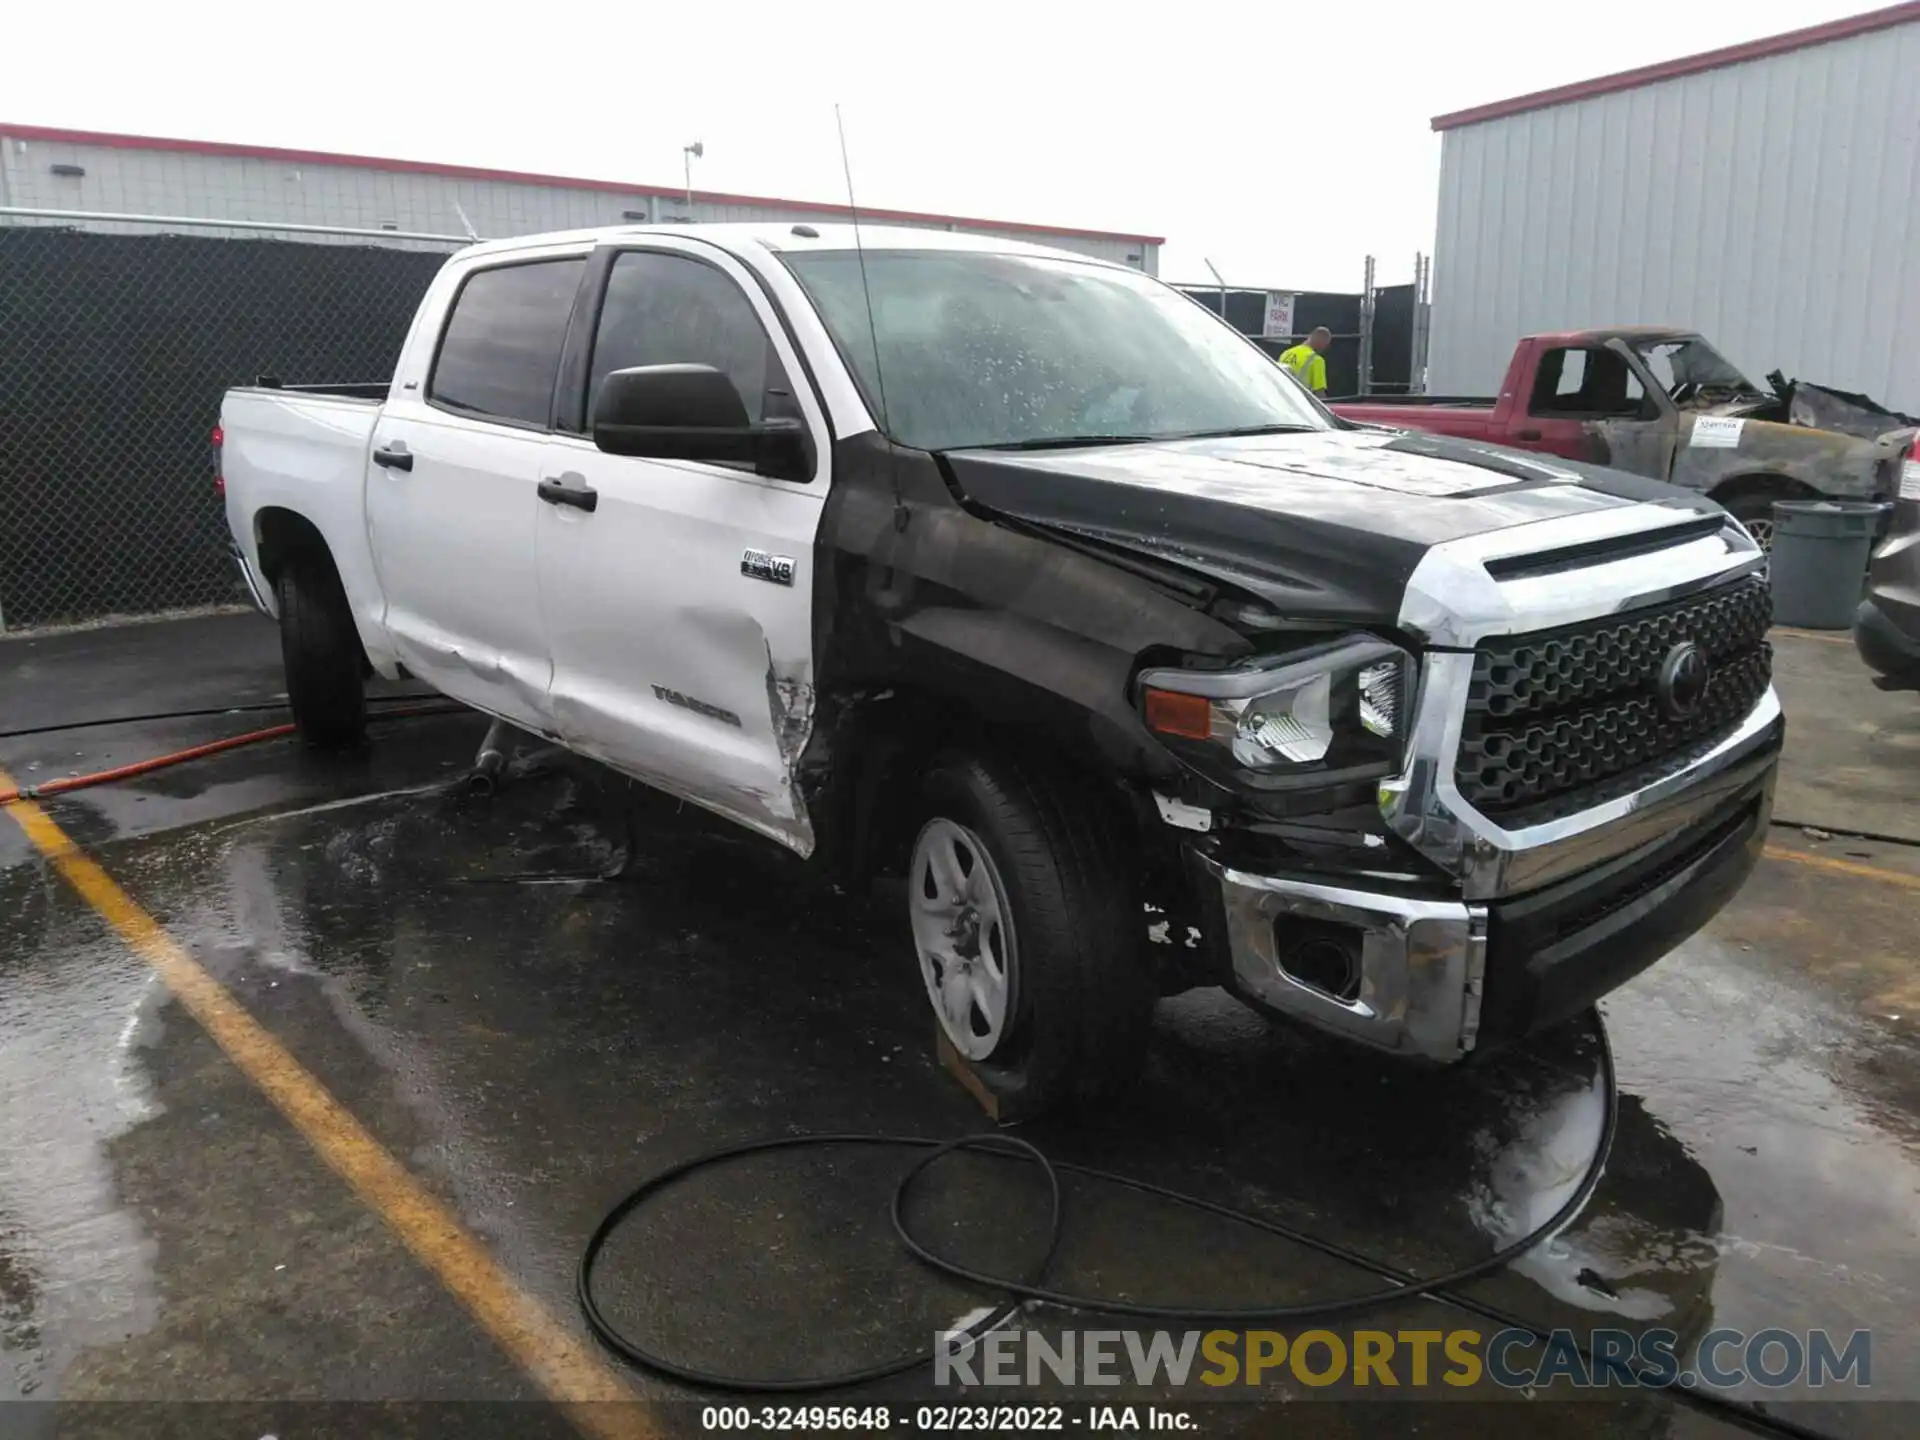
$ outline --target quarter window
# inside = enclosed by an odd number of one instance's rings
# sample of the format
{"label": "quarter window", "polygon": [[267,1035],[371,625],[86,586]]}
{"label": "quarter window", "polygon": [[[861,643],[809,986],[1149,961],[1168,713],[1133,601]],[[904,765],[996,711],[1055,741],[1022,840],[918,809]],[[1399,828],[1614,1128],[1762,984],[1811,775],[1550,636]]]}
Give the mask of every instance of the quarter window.
{"label": "quarter window", "polygon": [[549,420],[556,372],[573,302],[585,264],[582,257],[480,269],[466,279],[456,298],[428,387],[428,400],[458,412],[545,427]]}

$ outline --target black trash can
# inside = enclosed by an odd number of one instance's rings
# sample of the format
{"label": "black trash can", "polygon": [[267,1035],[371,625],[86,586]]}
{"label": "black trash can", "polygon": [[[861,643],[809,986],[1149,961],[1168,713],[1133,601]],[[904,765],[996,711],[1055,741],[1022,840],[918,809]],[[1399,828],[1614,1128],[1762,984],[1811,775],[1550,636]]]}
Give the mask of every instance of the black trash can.
{"label": "black trash can", "polygon": [[1859,601],[1875,536],[1887,505],[1868,502],[1782,501],[1774,503],[1774,535],[1769,567],[1775,623],[1811,629],[1849,629]]}

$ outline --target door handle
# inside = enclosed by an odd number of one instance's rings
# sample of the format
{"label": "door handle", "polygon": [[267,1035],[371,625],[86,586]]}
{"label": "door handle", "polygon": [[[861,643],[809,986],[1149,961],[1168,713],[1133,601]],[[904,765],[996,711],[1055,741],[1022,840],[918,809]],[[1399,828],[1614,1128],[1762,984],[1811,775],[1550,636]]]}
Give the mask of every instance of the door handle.
{"label": "door handle", "polygon": [[556,478],[543,479],[538,484],[538,497],[548,504],[569,506],[591,513],[597,509],[598,491],[586,484],[582,475],[570,472]]}
{"label": "door handle", "polygon": [[403,441],[395,441],[384,447],[375,449],[372,453],[373,462],[383,468],[410,472],[413,467],[414,458]]}
{"label": "door handle", "polygon": [[1528,428],[1515,431],[1515,439],[1529,441],[1539,441],[1542,437],[1542,432],[1537,429]]}

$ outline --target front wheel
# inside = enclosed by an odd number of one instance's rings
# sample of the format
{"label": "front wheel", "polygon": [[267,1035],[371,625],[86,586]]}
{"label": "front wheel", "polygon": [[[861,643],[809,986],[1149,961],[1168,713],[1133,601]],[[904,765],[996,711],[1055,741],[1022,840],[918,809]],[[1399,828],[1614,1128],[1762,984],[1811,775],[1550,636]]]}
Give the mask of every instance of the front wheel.
{"label": "front wheel", "polygon": [[906,876],[908,917],[922,982],[945,1040],[1010,1119],[1113,1093],[1138,1074],[1157,992],[1142,948],[1138,887],[1110,816],[1049,775],[997,759],[954,754],[937,759],[926,778]]}
{"label": "front wheel", "polygon": [[1742,523],[1764,554],[1771,556],[1775,535],[1773,506],[1776,501],[1818,498],[1814,493],[1787,482],[1768,485],[1731,496],[1721,502],[1730,514]]}

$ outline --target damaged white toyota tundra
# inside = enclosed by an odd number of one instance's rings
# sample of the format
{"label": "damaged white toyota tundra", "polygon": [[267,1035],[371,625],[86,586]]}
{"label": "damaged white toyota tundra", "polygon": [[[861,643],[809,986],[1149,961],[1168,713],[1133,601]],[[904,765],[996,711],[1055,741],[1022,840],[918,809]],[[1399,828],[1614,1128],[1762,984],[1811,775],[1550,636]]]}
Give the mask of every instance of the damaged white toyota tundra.
{"label": "damaged white toyota tundra", "polygon": [[[1241,336],[1180,294],[1132,270],[1046,249],[934,232],[785,227],[681,227],[572,233],[477,245],[451,258],[422,301],[389,386],[235,389],[221,411],[228,518],[249,587],[281,625],[291,708],[313,744],[357,743],[365,677],[405,675],[839,869],[904,877],[899,953],[874,983],[918,973],[951,1047],[1010,1112],[1106,1092],[1138,1069],[1157,995],[1216,983],[1263,1010],[1393,1053],[1446,1063],[1557,1022],[1646,967],[1711,917],[1749,873],[1764,839],[1784,722],[1770,682],[1769,599],[1755,544],[1711,501],[1623,473],[1337,420]],[[1148,944],[1146,906],[1204,938],[1192,948]]]}

